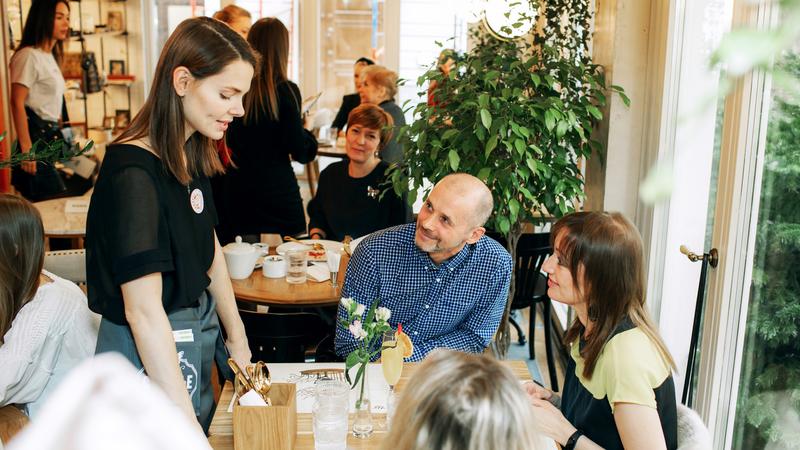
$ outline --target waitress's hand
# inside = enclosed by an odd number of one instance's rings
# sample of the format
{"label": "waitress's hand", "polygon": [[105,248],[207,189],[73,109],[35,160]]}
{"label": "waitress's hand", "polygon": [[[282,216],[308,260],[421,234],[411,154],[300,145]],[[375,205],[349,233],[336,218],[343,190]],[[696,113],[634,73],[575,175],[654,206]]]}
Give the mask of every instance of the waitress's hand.
{"label": "waitress's hand", "polygon": [[557,441],[561,446],[565,445],[570,436],[577,430],[552,403],[547,400],[532,398],[531,402],[533,406],[535,421],[535,428],[541,433]]}
{"label": "waitress's hand", "polygon": [[226,342],[226,346],[228,350],[230,357],[243,369],[251,364],[252,355],[248,345],[247,340],[241,341],[233,341],[229,339]]}
{"label": "waitress's hand", "polygon": [[23,171],[30,174],[31,175],[35,175],[37,170],[36,163],[35,161],[25,161],[21,162],[20,167]]}

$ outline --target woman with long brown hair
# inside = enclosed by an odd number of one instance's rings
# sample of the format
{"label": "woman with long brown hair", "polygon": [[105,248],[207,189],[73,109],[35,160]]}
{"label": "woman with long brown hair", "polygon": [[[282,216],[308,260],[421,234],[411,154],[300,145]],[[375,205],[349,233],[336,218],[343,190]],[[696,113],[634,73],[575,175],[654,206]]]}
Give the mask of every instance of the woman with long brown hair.
{"label": "woman with long brown hair", "polygon": [[223,23],[205,16],[184,20],[167,40],[160,56],[149,97],[129,128],[109,146],[92,198],[87,221],[87,272],[90,308],[103,315],[96,352],[115,351],[122,353],[164,391],[177,406],[207,429],[214,411],[214,396],[211,387],[212,365],[221,343],[220,321],[228,336],[224,346],[240,366],[249,363],[251,354],[236,304],[222,251],[213,229],[217,218],[208,177],[223,170],[212,140],[221,138],[233,118],[243,115],[242,97],[248,89],[257,59],[244,39]]}
{"label": "woman with long brown hair", "polygon": [[299,187],[290,162],[308,163],[316,157],[317,143],[313,135],[304,129],[300,112],[301,96],[298,86],[288,79],[289,37],[288,30],[277,18],[263,18],[255,22],[248,35],[248,43],[263,57],[251,84],[250,90],[244,100],[245,116],[234,120],[226,137],[234,166],[225,174],[226,186],[222,193],[228,214],[220,219],[218,231],[223,242],[232,241],[235,235],[251,236],[255,240],[260,233],[278,233],[284,235],[297,235],[307,230]]}
{"label": "woman with long brown hair", "polygon": [[[34,0],[28,13],[20,44],[10,61],[10,73],[11,85],[10,98],[11,114],[18,137],[18,148],[21,153],[28,153],[36,141],[50,141],[63,139],[61,132],[65,81],[60,69],[63,53],[63,41],[69,37],[70,2],[63,0]],[[12,183],[21,194],[33,202],[60,195],[67,190],[64,181],[53,165],[32,161],[25,161],[12,170]]]}
{"label": "woman with long brown hair", "polygon": [[11,404],[23,404],[29,416],[33,416],[69,371],[83,360],[92,356],[97,338],[98,317],[90,312],[83,292],[73,283],[44,270],[44,232],[40,214],[32,204],[23,198],[8,194],[0,194],[0,406]]}
{"label": "woman with long brown hair", "polygon": [[566,370],[563,395],[560,399],[550,391],[531,383],[526,386],[537,413],[535,425],[566,449],[673,449],[677,447],[676,399],[672,373],[674,362],[645,310],[645,283],[642,241],[637,229],[621,213],[579,212],[562,217],[551,230],[553,253],[541,267],[548,275],[548,296],[573,308],[577,318],[564,336],[571,356]]}

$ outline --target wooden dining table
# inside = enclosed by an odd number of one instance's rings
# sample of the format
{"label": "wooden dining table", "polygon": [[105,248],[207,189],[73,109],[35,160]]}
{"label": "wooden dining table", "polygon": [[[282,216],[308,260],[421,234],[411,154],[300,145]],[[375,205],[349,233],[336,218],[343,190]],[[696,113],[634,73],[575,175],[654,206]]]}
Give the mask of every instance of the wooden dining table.
{"label": "wooden dining table", "polygon": [[[209,443],[214,450],[233,450],[233,415],[227,408],[233,398],[233,388],[231,383],[227,382],[224,387],[215,413],[209,429]],[[376,425],[374,432],[366,439],[355,438],[352,433],[348,433],[347,442],[348,449],[362,450],[379,448],[387,434],[385,414],[373,414],[373,420]],[[297,413],[297,432],[295,446],[295,450],[314,450],[312,413]],[[406,362],[403,366],[403,370],[400,380],[394,389],[399,395],[419,367],[419,363]],[[532,380],[531,376],[524,361],[515,360],[513,361],[502,361],[514,374],[519,380]],[[352,428],[353,414],[349,415],[348,428]],[[554,441],[547,441],[553,444],[550,448],[555,449]]]}
{"label": "wooden dining table", "polygon": [[239,300],[268,306],[287,307],[316,307],[335,306],[339,302],[346,269],[350,258],[344,252],[341,257],[340,266],[337,278],[337,286],[333,287],[330,280],[319,282],[314,281],[309,277],[305,283],[291,284],[286,282],[285,277],[277,278],[268,278],[264,276],[261,269],[256,269],[248,278],[241,280],[232,280],[235,297]]}
{"label": "wooden dining table", "polygon": [[73,239],[73,248],[82,248],[85,235],[89,201],[91,197],[91,191],[82,196],[57,198],[33,203],[41,215],[46,238],[55,237]]}

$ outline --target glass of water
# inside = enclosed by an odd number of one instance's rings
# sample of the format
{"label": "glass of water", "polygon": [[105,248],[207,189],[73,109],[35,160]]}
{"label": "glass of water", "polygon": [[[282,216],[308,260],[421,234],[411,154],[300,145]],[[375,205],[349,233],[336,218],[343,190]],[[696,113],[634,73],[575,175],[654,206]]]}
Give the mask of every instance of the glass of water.
{"label": "glass of water", "polygon": [[307,272],[307,252],[306,248],[301,250],[287,252],[287,263],[286,282],[292,284],[300,284],[306,282]]}
{"label": "glass of water", "polygon": [[348,431],[349,386],[341,380],[319,379],[315,384],[315,402],[312,409],[313,421],[313,431],[316,450],[345,450]]}
{"label": "glass of water", "polygon": [[333,287],[337,287],[338,283],[338,274],[341,258],[341,254],[339,250],[330,249],[326,251],[327,255],[327,264],[331,274],[331,282]]}

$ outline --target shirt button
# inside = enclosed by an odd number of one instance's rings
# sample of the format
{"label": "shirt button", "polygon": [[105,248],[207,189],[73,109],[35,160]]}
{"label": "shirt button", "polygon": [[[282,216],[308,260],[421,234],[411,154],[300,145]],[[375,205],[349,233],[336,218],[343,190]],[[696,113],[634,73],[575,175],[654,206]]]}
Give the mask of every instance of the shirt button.
{"label": "shirt button", "polygon": [[441,278],[436,278],[437,283],[438,282],[441,282]]}
{"label": "shirt button", "polygon": [[414,331],[413,333],[414,335],[418,335],[418,332]]}
{"label": "shirt button", "polygon": [[453,268],[449,268],[450,272],[453,272],[454,269]]}
{"label": "shirt button", "polygon": [[427,304],[423,306],[425,307],[423,308],[428,309],[429,307],[429,305]]}

